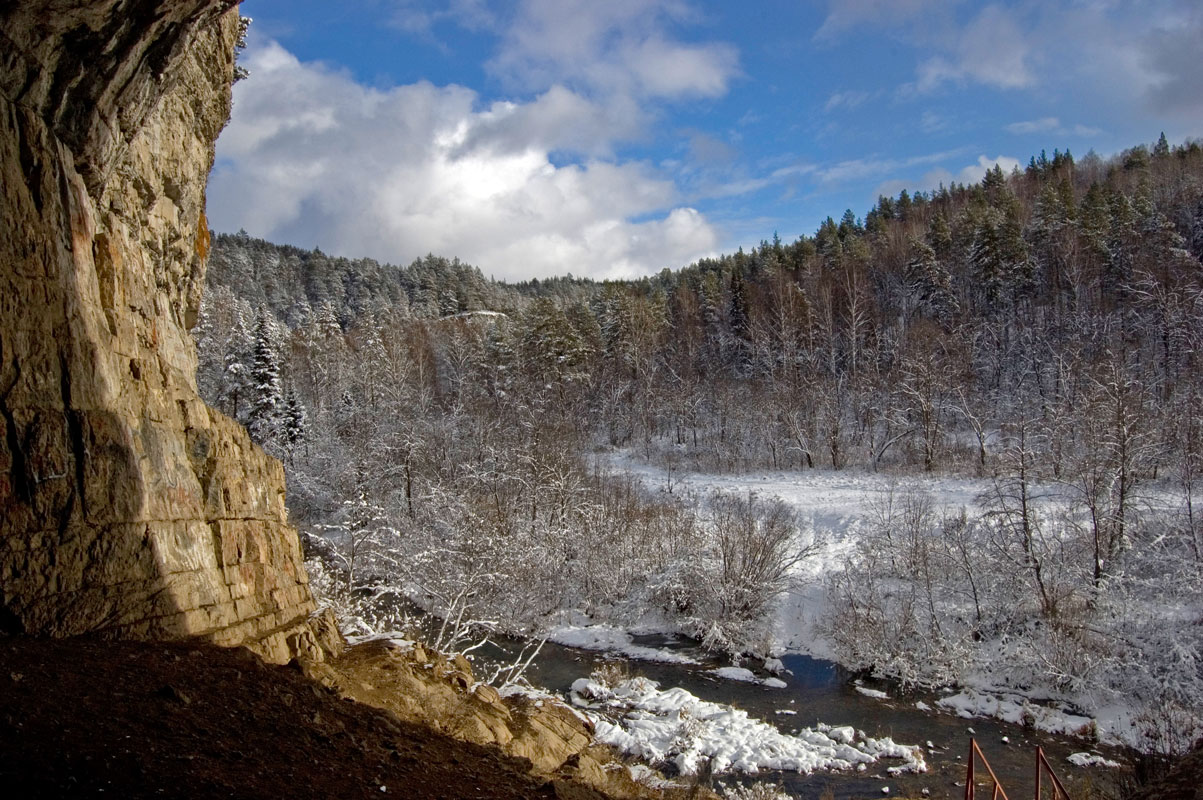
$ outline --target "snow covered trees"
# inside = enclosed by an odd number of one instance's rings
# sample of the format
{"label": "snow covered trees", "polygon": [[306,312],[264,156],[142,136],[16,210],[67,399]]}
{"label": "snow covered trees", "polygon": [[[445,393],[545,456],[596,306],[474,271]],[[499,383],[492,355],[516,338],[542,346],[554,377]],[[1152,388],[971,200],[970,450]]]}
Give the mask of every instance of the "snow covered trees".
{"label": "snow covered trees", "polygon": [[254,333],[254,343],[248,381],[250,394],[247,427],[253,438],[268,450],[278,450],[284,435],[286,411],[280,373],[280,359],[277,326],[270,314],[264,312],[257,322]]}
{"label": "snow covered trees", "polygon": [[772,637],[766,625],[774,602],[787,590],[795,567],[814,552],[817,546],[812,537],[804,534],[792,510],[778,499],[763,500],[750,493],[743,496],[719,493],[709,497],[704,524],[708,532],[708,550],[697,566],[696,584],[693,589],[696,632],[712,647],[737,652],[746,650],[765,652]]}
{"label": "snow covered trees", "polygon": [[[650,607],[725,646],[744,647],[779,585],[779,566],[798,556],[798,533],[760,501],[708,503],[680,494],[681,471],[861,469],[897,474],[971,472],[992,482],[992,490],[966,513],[900,497],[869,535],[834,591],[847,661],[920,680],[951,674],[994,646],[1066,686],[1106,685],[1123,665],[1141,665],[1144,695],[1180,704],[1196,684],[1170,673],[1198,656],[1197,642],[1176,645],[1156,625],[1159,605],[1189,617],[1188,602],[1157,587],[1159,574],[1196,590],[1203,582],[1203,528],[1198,511],[1203,392],[1203,147],[1159,144],[1110,161],[1055,153],[1010,176],[993,167],[981,184],[882,198],[861,222],[851,211],[792,243],[773,242],[644,279],[602,283],[566,278],[497,285],[461,263],[430,255],[402,268],[218,235],[200,326],[200,384],[214,405],[251,426],[256,439],[288,460],[291,513],[301,526],[339,525],[361,487],[382,515],[389,557],[374,564],[355,554],[354,581],[364,593],[380,581],[457,621],[444,634],[460,641],[464,620],[510,630],[533,630],[567,607],[620,620]],[[623,447],[667,471],[664,484],[648,492],[589,464],[595,447]]]}

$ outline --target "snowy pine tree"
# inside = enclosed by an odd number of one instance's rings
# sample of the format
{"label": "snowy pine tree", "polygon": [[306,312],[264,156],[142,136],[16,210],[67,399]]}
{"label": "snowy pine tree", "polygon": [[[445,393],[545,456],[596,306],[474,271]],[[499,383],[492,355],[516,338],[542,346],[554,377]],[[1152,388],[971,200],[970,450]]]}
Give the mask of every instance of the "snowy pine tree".
{"label": "snowy pine tree", "polygon": [[297,450],[306,439],[307,427],[307,416],[304,406],[294,390],[290,386],[285,395],[283,429],[285,445],[290,459],[294,458]]}
{"label": "snowy pine tree", "polygon": [[270,451],[278,448],[283,437],[286,412],[280,373],[280,358],[276,341],[276,325],[269,312],[261,313],[254,332],[254,349],[250,377],[251,397],[247,425],[249,432],[255,441]]}
{"label": "snowy pine tree", "polygon": [[251,360],[253,356],[254,341],[247,325],[247,319],[241,308],[237,308],[233,316],[232,327],[226,341],[217,400],[219,408],[225,413],[242,423],[246,423],[251,393]]}

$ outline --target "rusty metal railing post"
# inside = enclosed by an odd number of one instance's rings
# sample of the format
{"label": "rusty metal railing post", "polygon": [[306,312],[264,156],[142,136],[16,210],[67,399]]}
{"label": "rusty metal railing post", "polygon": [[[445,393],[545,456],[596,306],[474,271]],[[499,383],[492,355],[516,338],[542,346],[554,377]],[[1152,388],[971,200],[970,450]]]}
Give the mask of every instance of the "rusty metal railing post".
{"label": "rusty metal railing post", "polygon": [[1042,748],[1038,746],[1037,748],[1035,784],[1035,800],[1040,800],[1042,787],[1041,782],[1043,769],[1042,768],[1043,755]]}
{"label": "rusty metal railing post", "polygon": [[974,767],[976,747],[976,742],[971,737],[970,742],[970,747],[968,757],[965,796],[965,800],[974,800]]}

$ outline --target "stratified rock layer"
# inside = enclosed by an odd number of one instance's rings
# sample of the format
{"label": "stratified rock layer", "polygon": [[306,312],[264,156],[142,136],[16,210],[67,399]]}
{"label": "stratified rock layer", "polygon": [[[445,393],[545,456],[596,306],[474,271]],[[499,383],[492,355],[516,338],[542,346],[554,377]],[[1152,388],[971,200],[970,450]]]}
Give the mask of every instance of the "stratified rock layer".
{"label": "stratified rock layer", "polygon": [[196,318],[208,241],[203,194],[217,136],[228,117],[238,14],[230,0],[45,0],[8,4],[0,16],[0,630],[57,636],[99,631],[121,638],[203,637],[220,644],[248,644],[274,662],[336,646],[338,635],[331,625],[309,618],[314,609],[295,531],[287,525],[282,467],[253,444],[240,426],[204,405],[195,391],[196,352],[187,331]]}

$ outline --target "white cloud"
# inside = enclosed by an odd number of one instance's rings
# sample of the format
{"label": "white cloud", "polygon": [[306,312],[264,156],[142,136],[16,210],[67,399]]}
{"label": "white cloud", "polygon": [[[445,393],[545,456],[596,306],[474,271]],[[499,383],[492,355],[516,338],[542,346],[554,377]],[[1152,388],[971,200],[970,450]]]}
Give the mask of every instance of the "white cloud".
{"label": "white cloud", "polygon": [[970,81],[999,88],[1012,89],[1027,87],[1034,83],[1034,76],[1028,66],[1030,47],[1029,37],[1009,11],[997,5],[988,5],[957,35],[949,53],[933,57],[920,64],[916,89],[920,93],[932,92],[946,82],[962,83]]}
{"label": "white cloud", "polygon": [[910,48],[915,65],[914,77],[897,87],[896,98],[906,100],[955,89],[987,87],[1042,100],[1040,108],[1089,108],[1100,126],[1064,123],[1045,132],[1092,139],[1105,134],[1129,136],[1140,126],[1140,135],[1152,136],[1163,127],[1172,139],[1195,135],[1203,128],[1203,81],[1199,42],[1203,40],[1203,4],[1198,0],[1001,0],[979,4],[945,0],[829,0],[827,14],[815,37],[819,40],[849,39],[866,28],[880,30]]}
{"label": "white cloud", "polygon": [[982,154],[978,159],[977,163],[966,166],[956,175],[956,180],[964,184],[972,184],[981,181],[988,170],[992,170],[995,166],[999,166],[1005,174],[1009,174],[1013,170],[1020,167],[1020,161],[1015,158],[1000,155],[992,159]]}
{"label": "white cloud", "polygon": [[1101,129],[1081,124],[1070,126],[1063,125],[1058,117],[1046,117],[1038,119],[1021,121],[1006,125],[1005,128],[1008,132],[1019,135],[1027,135],[1041,133],[1051,133],[1058,136],[1066,136],[1071,135],[1082,138],[1089,138],[1096,137],[1103,133]]}
{"label": "white cloud", "polygon": [[607,98],[604,104],[592,101],[561,86],[553,86],[530,102],[522,103],[507,101],[496,102],[486,111],[479,114],[463,145],[467,150],[490,148],[503,152],[514,152],[533,147],[549,151],[567,151],[597,155],[610,154],[613,142],[640,138],[648,119],[648,114],[628,98],[618,97]]}
{"label": "white cloud", "polygon": [[[895,196],[903,189],[910,191],[928,191],[936,189],[941,185],[948,186],[955,182],[970,185],[980,182],[988,170],[992,169],[997,163],[1007,175],[1013,169],[1019,167],[1020,163],[1017,159],[1001,155],[993,159],[981,154],[976,163],[965,166],[955,173],[943,167],[930,170],[917,180],[891,179],[880,183],[873,192],[873,196]],[[950,154],[936,154],[943,156]]]}
{"label": "white cloud", "polygon": [[825,111],[830,112],[838,108],[843,107],[849,109],[854,109],[862,105],[869,100],[877,96],[878,93],[872,93],[864,91],[854,90],[833,93],[828,99],[824,107]]}
{"label": "white cloud", "polygon": [[602,277],[644,274],[685,264],[716,249],[719,235],[703,215],[682,203],[676,186],[643,162],[614,163],[588,155],[577,163],[556,166],[550,152],[603,153],[614,139],[636,134],[642,111],[615,98],[597,102],[558,85],[525,103],[498,103],[480,110],[478,96],[467,88],[421,83],[381,90],[358,85],[349,75],[298,60],[276,43],[254,43],[245,56],[252,77],[236,85],[233,117],[218,143],[218,163],[209,184],[209,216],[217,229],[246,228],[253,235],[401,263],[428,252],[457,256],[500,278],[524,278],[566,273]]}
{"label": "white cloud", "polygon": [[890,159],[872,158],[847,160],[828,167],[817,169],[816,174],[823,183],[840,183],[877,177],[901,170],[923,165],[938,163],[963,153],[962,149],[915,156],[903,159]]}
{"label": "white cloud", "polygon": [[491,70],[509,85],[526,90],[539,90],[558,82],[596,94],[669,99],[725,95],[732,79],[739,74],[738,51],[730,45],[722,42],[684,43],[665,35],[668,23],[689,21],[695,16],[690,6],[678,0],[523,0],[514,21],[505,29],[499,53],[488,63]]}
{"label": "white cloud", "polygon": [[1005,126],[1007,131],[1019,135],[1062,130],[1061,124],[1059,118],[1055,117],[1047,117],[1039,119],[1023,121],[1012,123]]}
{"label": "white cloud", "polygon": [[388,18],[388,24],[402,31],[428,37],[433,35],[433,29],[436,25],[445,21],[450,21],[468,29],[477,30],[491,28],[497,26],[497,18],[489,8],[485,0],[451,0],[436,11],[429,10],[418,0],[394,0],[395,7]]}

